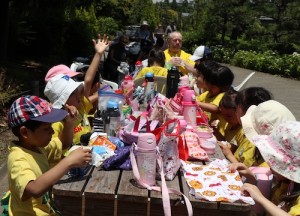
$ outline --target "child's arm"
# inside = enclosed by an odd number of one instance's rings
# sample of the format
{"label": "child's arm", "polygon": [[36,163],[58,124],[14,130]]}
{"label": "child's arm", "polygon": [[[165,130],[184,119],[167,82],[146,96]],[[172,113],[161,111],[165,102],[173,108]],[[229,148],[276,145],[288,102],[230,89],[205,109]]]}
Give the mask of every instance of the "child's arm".
{"label": "child's arm", "polygon": [[237,163],[239,162],[234,156],[231,150],[231,144],[225,141],[221,142],[218,142],[219,145],[225,157],[232,163]]}
{"label": "child's arm", "polygon": [[44,173],[36,179],[32,181],[29,182],[26,186],[22,197],[22,201],[24,201],[32,197],[36,198],[40,197],[49,190],[49,188],[55,184],[68,170],[74,167],[82,167],[88,165],[92,158],[90,149],[83,148],[79,148],[71,152],[69,156],[68,156],[62,160],[55,166],[51,169]]}
{"label": "child's arm", "polygon": [[66,104],[65,107],[65,108],[68,112],[68,113],[64,120],[63,119],[64,124],[62,132],[59,135],[59,139],[61,140],[62,144],[62,148],[63,150],[68,148],[72,145],[73,141],[74,132],[73,131],[75,124],[76,120],[78,117],[78,111],[75,106],[70,106]]}
{"label": "child's arm", "polygon": [[200,106],[200,108],[207,112],[213,113],[216,114],[219,112],[219,107],[213,104],[203,102],[199,102],[198,100],[197,104],[198,102],[198,106]]}
{"label": "child's arm", "polygon": [[262,205],[264,208],[269,214],[269,215],[278,216],[287,216],[291,215],[289,214],[278,207],[266,198],[265,198],[257,187],[257,186],[251,184],[245,183],[241,189],[241,192],[246,192],[250,194],[250,195],[254,200],[256,202]]}
{"label": "child's arm", "polygon": [[86,73],[84,80],[84,96],[87,98],[89,98],[92,85],[94,79],[100,63],[101,59],[101,57],[106,48],[109,46],[108,38],[105,34],[102,40],[100,39],[100,35],[98,35],[98,39],[97,41],[93,39],[94,47],[96,52],[90,65]]}

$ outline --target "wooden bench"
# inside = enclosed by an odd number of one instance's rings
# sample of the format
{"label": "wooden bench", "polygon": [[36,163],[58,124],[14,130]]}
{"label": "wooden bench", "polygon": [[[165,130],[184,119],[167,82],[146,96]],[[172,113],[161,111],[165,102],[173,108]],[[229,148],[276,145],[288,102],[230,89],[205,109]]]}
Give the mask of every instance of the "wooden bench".
{"label": "wooden bench", "polygon": [[[69,179],[66,177],[53,187],[53,193],[56,206],[60,209],[64,216],[73,215],[85,215],[89,216],[94,215],[153,215],[157,216],[164,215],[163,210],[161,196],[159,192],[138,188],[134,183],[134,177],[132,171],[105,171],[92,167],[90,171],[83,177],[78,179]],[[192,195],[189,194],[189,188],[180,170],[175,179],[167,182],[168,186],[179,190],[189,198],[193,207],[194,215],[203,215],[207,216],[214,215],[231,216],[250,215],[251,211],[251,206],[247,204],[241,203],[213,202],[195,199]],[[170,197],[172,209],[172,215],[180,216],[187,215],[187,210],[181,199],[177,196],[171,194]],[[219,147],[217,147],[214,155],[210,155],[210,158],[224,158],[224,157]]]}

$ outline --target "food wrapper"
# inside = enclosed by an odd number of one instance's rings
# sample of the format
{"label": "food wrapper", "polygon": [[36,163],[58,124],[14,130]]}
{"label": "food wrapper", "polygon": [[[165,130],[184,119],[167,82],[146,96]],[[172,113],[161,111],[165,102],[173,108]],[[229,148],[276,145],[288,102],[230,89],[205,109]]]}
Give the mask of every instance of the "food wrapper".
{"label": "food wrapper", "polygon": [[116,149],[116,145],[112,143],[109,139],[105,137],[94,133],[94,134],[91,135],[89,143],[89,146],[103,146],[108,148],[112,150],[113,151],[117,150]]}
{"label": "food wrapper", "polygon": [[216,159],[208,165],[199,165],[187,162],[181,161],[184,172],[184,176],[190,188],[190,193],[195,196],[196,199],[203,199],[211,201],[220,201],[231,202],[242,201],[249,204],[254,205],[255,203],[253,199],[249,197],[242,195],[240,190],[243,184],[240,176],[237,171],[233,173],[229,172],[228,167],[229,165],[227,160]]}

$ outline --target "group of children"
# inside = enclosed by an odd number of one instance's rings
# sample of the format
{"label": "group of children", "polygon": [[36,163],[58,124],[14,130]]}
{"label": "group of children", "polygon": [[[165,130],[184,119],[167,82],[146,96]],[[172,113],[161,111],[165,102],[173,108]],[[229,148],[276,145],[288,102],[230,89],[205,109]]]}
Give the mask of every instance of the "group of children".
{"label": "group of children", "polygon": [[[80,143],[80,136],[92,130],[86,115],[94,108],[97,101],[97,90],[99,86],[95,78],[102,54],[109,44],[108,37],[97,40],[93,40],[95,49],[95,56],[84,77],[83,82],[74,81],[82,79],[81,74],[73,71],[63,65],[58,65],[50,69],[45,77],[46,85],[44,93],[51,103],[36,96],[25,96],[14,101],[9,111],[8,122],[14,134],[18,137],[18,141],[11,144],[8,159],[9,184],[10,192],[8,215],[57,215],[56,211],[50,203],[50,199],[47,192],[49,188],[63,176],[70,168],[86,166],[91,160],[91,149],[78,148],[64,158],[65,152],[71,145]],[[232,163],[231,170],[238,170],[240,174],[246,177],[248,182],[254,177],[248,167],[253,166],[270,166],[279,183],[272,202],[264,198],[255,185],[246,183],[242,188],[242,192],[249,193],[255,201],[263,205],[268,213],[272,215],[300,215],[300,209],[299,187],[300,181],[300,124],[286,107],[277,101],[272,100],[272,94],[262,87],[255,87],[247,88],[239,92],[235,91],[232,86],[234,75],[229,68],[209,59],[197,59],[195,64],[197,85],[199,89],[203,89],[203,93],[197,97],[197,102],[200,108],[207,113],[215,135],[226,158]],[[149,62],[152,68],[157,68],[158,74],[167,75],[167,69],[162,70],[165,60],[162,51],[151,51],[149,58]],[[275,205],[282,204],[282,197],[285,201],[283,206],[288,208],[283,211]]]}
{"label": "group of children", "polygon": [[[197,97],[197,102],[200,108],[206,112],[210,120],[210,124],[214,129],[214,133],[223,152],[226,158],[232,163],[230,167],[232,171],[238,170],[241,175],[245,177],[247,182],[251,182],[252,184],[247,183],[242,187],[241,191],[248,194],[257,202],[261,204],[269,215],[300,215],[300,152],[300,122],[297,122],[294,116],[289,109],[282,104],[272,99],[271,93],[264,88],[260,87],[249,87],[237,93],[232,86],[234,76],[230,69],[213,61],[210,60],[201,62],[195,66],[197,70],[197,84],[199,88],[204,89],[204,93]],[[255,184],[255,179],[254,175],[248,168],[252,166],[269,166],[274,175],[277,184],[272,190],[271,201],[264,197]]]}
{"label": "group of children", "polygon": [[62,65],[58,65],[50,69],[45,78],[46,85],[44,93],[50,102],[36,96],[24,96],[19,98],[12,104],[8,114],[8,123],[13,133],[19,140],[12,143],[9,148],[8,163],[9,192],[7,196],[9,197],[7,215],[58,215],[57,211],[51,204],[48,190],[65,174],[73,167],[84,167],[90,162],[92,158],[91,150],[86,148],[78,148],[70,153],[65,158],[65,151],[73,144],[79,144],[81,135],[90,132],[91,128],[87,116],[98,97],[95,90],[99,87],[95,77],[99,66],[102,54],[109,44],[108,38],[105,34],[102,40],[98,34],[98,39],[93,41],[95,50],[95,54],[91,64],[84,76],[84,82],[74,81],[77,76],[79,80],[82,74],[72,71],[66,66]]}

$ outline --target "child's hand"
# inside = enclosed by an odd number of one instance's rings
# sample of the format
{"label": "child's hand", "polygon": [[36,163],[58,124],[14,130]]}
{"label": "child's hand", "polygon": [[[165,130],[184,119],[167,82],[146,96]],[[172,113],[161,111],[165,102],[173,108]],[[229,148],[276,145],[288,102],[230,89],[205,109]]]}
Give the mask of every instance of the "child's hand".
{"label": "child's hand", "polygon": [[221,141],[216,143],[220,144],[219,145],[225,157],[229,157],[227,156],[232,155],[231,148],[231,144],[227,142],[223,141]]}
{"label": "child's hand", "polygon": [[64,120],[64,122],[70,124],[70,125],[74,125],[75,121],[78,119],[79,113],[76,107],[75,106],[71,106],[67,104],[64,107],[64,108],[68,113]]}
{"label": "child's hand", "polygon": [[100,34],[98,34],[98,38],[97,41],[94,39],[92,40],[95,48],[96,53],[102,54],[109,45],[111,43],[108,41],[108,37],[105,33],[102,40],[101,39]]}
{"label": "child's hand", "polygon": [[72,151],[71,152],[66,158],[67,160],[68,158],[71,168],[76,167],[82,167],[87,166],[92,159],[92,151],[90,148],[84,147],[78,147],[78,148]]}
{"label": "child's hand", "polygon": [[259,202],[260,200],[264,198],[264,197],[258,187],[252,184],[245,183],[242,187],[241,190],[242,193],[246,195],[248,195],[249,194],[254,200]]}
{"label": "child's hand", "polygon": [[229,167],[229,171],[233,173],[233,172],[238,171],[240,175],[245,177],[248,180],[246,181],[252,184],[256,184],[256,179],[254,175],[251,171],[245,164],[241,163],[231,163]]}

